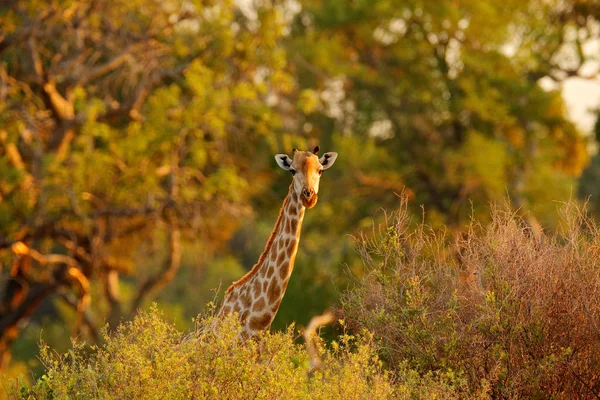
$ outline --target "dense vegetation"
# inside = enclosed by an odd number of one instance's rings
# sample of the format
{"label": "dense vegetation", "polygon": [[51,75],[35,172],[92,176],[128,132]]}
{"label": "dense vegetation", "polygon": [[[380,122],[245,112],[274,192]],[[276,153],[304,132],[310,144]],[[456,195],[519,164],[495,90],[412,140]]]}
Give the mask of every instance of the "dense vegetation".
{"label": "dense vegetation", "polygon": [[452,393],[452,387],[441,384],[423,385],[427,380],[410,373],[393,388],[391,375],[384,371],[373,350],[372,335],[357,336],[343,335],[325,351],[326,367],[307,376],[308,361],[305,349],[294,342],[294,329],[272,334],[266,333],[258,339],[239,345],[237,335],[242,331],[232,316],[222,323],[216,334],[210,327],[213,321],[206,319],[199,321],[195,334],[185,337],[171,325],[165,322],[155,309],[149,314],[138,315],[132,322],[121,327],[114,335],[106,337],[106,343],[101,349],[93,348],[91,355],[85,346],[76,346],[64,356],[54,354],[47,348],[42,349],[42,360],[49,370],[32,389],[22,388],[13,393],[16,397],[41,399],[52,398],[79,398],[83,399],[112,398],[144,399],[155,398],[183,399],[196,398],[259,399],[354,399],[369,398],[386,399],[398,396],[409,398],[411,393]]}
{"label": "dense vegetation", "polygon": [[[255,263],[267,239],[290,181],[276,166],[271,155],[316,145],[340,155],[334,167],[322,178],[319,205],[307,213],[296,268],[273,328],[280,331],[296,321],[300,327],[340,301],[350,327],[371,329],[387,351],[381,354],[396,390],[405,375],[438,379],[442,387],[497,396],[537,394],[521,382],[534,376],[551,393],[599,393],[581,358],[594,359],[593,346],[584,339],[592,313],[585,302],[596,266],[583,250],[596,251],[593,236],[585,230],[575,254],[555,202],[591,194],[589,212],[598,213],[599,160],[593,152],[600,135],[585,136],[568,117],[559,86],[569,78],[595,79],[594,44],[599,38],[600,6],[597,1],[500,0],[301,0],[264,1],[202,0],[10,0],[0,5],[0,372],[13,376],[23,373],[35,381],[46,369],[36,361],[39,336],[60,353],[70,349],[69,336],[98,346],[119,338],[100,334],[105,323],[111,332],[156,300],[165,315],[158,325],[174,320],[173,338],[192,328],[191,319]],[[420,218],[437,233],[438,253],[415,242],[401,244],[414,253],[393,253],[383,274],[365,247],[357,257],[352,236],[386,219],[382,209],[395,210],[401,191],[408,195],[407,215]],[[521,290],[558,300],[547,274],[560,274],[554,277],[572,289],[577,308],[561,310],[569,317],[548,317],[549,310],[531,305],[536,327],[521,324]],[[506,211],[540,242],[535,242],[487,208],[510,198]],[[573,385],[547,377],[538,358],[553,357]],[[563,336],[547,333],[546,319],[574,325],[575,348]],[[517,250],[504,254],[490,238],[513,234]],[[420,311],[407,311],[406,294],[418,289],[424,303]],[[537,346],[520,338],[529,335],[544,339],[536,356],[516,353]],[[422,249],[425,253],[411,274],[401,269]],[[464,251],[447,244],[452,235],[469,241]],[[106,349],[76,365],[97,362],[114,350]],[[360,314],[363,309],[393,318],[385,331],[378,315]],[[392,286],[377,286],[374,276],[389,273]],[[406,345],[407,336],[406,327],[416,330],[416,344]],[[459,276],[476,278],[476,285],[460,283]],[[439,325],[439,333],[416,323]],[[511,279],[510,273],[526,279],[521,285]],[[377,235],[364,237],[377,248]],[[272,340],[292,340],[275,332]],[[485,348],[467,347],[466,343],[482,343]],[[510,335],[501,329],[515,325]],[[469,225],[474,217],[480,228]]]}
{"label": "dense vegetation", "polygon": [[320,399],[409,398],[590,398],[600,393],[600,344],[598,340],[600,321],[600,228],[573,204],[564,204],[561,234],[537,236],[508,208],[494,209],[491,224],[483,226],[473,221],[468,233],[460,236],[449,247],[447,237],[422,224],[412,224],[405,206],[390,216],[386,224],[356,240],[357,248],[366,271],[342,297],[340,326],[346,331],[331,343],[318,342],[324,368],[309,374],[309,355],[303,345],[297,342],[293,325],[284,332],[267,333],[244,344],[237,342],[240,328],[234,316],[216,324],[212,317],[198,319],[195,330],[186,335],[165,320],[155,307],[106,337],[102,347],[77,344],[63,356],[43,345],[41,358],[47,370],[33,388],[13,386],[12,395],[21,398],[312,398]]}
{"label": "dense vegetation", "polygon": [[492,398],[592,398],[600,395],[600,263],[600,227],[575,205],[567,202],[562,209],[560,233],[538,235],[508,207],[493,209],[491,223],[482,225],[473,220],[467,233],[456,237],[454,243],[448,247],[445,235],[422,224],[412,225],[405,208],[390,216],[388,223],[374,234],[360,237],[358,248],[366,270],[353,289],[343,295],[342,306],[348,326],[370,330],[379,341],[381,356],[391,367],[408,365],[421,373],[433,371],[450,371],[467,380],[470,394],[486,393]]}

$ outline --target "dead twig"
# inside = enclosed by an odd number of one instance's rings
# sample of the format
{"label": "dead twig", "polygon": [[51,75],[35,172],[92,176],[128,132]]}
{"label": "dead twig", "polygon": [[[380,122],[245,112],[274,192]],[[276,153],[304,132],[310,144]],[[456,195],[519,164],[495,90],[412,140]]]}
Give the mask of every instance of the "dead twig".
{"label": "dead twig", "polygon": [[321,369],[323,365],[323,363],[318,351],[316,339],[318,337],[317,333],[317,329],[329,324],[333,321],[334,314],[330,311],[324,312],[324,314],[313,317],[304,331],[303,335],[306,343],[307,349],[311,359],[310,362],[310,366],[309,375]]}

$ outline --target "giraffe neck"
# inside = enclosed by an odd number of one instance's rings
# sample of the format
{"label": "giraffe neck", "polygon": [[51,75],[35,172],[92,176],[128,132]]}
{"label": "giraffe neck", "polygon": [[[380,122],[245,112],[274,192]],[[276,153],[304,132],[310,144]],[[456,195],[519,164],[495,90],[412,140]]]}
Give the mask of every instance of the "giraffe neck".
{"label": "giraffe neck", "polygon": [[219,314],[221,315],[238,311],[244,331],[248,333],[268,328],[276,315],[286,289],[294,264],[305,210],[291,184],[288,194],[284,202],[274,229],[270,236],[265,249],[255,266],[239,280],[233,283],[226,293],[223,305]]}

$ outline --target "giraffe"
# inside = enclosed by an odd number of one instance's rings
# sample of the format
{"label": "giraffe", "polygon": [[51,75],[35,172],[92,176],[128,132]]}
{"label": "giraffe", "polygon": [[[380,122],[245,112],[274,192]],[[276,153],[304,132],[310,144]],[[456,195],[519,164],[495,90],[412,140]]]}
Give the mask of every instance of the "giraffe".
{"label": "giraffe", "polygon": [[318,145],[312,152],[293,149],[293,159],[285,154],[277,154],[274,159],[282,169],[290,172],[293,178],[276,223],[263,252],[251,270],[228,288],[218,316],[223,316],[237,311],[242,325],[242,337],[247,338],[252,337],[257,331],[269,329],[281,303],[293,269],[305,210],[314,207],[317,202],[320,178],[323,171],[331,167],[337,158],[337,153],[329,152],[318,158]]}

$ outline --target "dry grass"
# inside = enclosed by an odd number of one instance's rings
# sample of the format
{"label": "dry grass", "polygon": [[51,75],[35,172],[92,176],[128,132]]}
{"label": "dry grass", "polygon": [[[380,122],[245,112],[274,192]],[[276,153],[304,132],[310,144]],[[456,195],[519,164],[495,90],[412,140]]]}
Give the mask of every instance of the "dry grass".
{"label": "dry grass", "polygon": [[358,251],[364,262],[367,272],[354,288],[343,295],[342,311],[350,326],[370,329],[381,342],[381,354],[393,369],[405,363],[423,373],[430,371],[452,373],[468,382],[465,394],[507,398],[598,398],[600,394],[600,233],[597,225],[575,203],[564,203],[562,207],[561,231],[553,234],[539,234],[508,207],[492,208],[492,223],[483,226],[473,221],[467,233],[449,240],[445,232],[433,232],[422,224],[411,225],[405,206],[388,218],[386,224],[371,234],[357,238]]}

